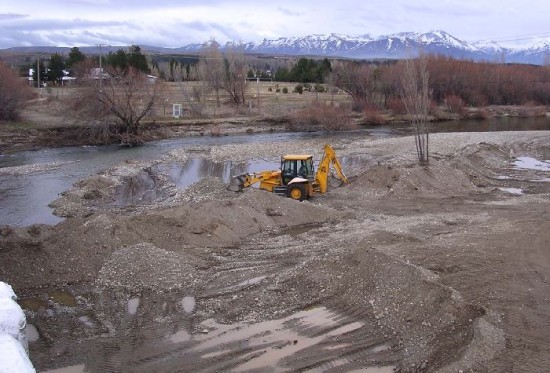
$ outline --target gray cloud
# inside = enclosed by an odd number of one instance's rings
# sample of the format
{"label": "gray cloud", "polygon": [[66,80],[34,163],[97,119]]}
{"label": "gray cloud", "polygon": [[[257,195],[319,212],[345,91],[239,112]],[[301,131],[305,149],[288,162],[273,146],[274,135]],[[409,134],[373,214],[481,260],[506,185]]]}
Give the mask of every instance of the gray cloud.
{"label": "gray cloud", "polygon": [[[184,1],[160,0],[49,0],[46,6],[43,1],[26,0],[17,5],[13,2],[4,6],[0,15],[0,48],[21,45],[77,45],[129,43],[176,47],[192,43],[201,43],[213,38],[222,43],[229,41],[250,41],[279,36],[299,36],[308,34],[341,33],[352,35],[384,35],[406,31],[425,31],[440,29],[450,32],[455,36],[467,40],[506,36],[539,34],[548,31],[544,2],[537,0],[524,0],[525,6],[514,0],[485,0],[481,2],[465,2],[461,0],[419,0],[412,2],[408,0],[372,0],[361,2],[354,0],[321,0],[311,1],[279,0],[273,4],[250,0],[188,0]],[[66,18],[71,15],[79,15],[71,19]]]}
{"label": "gray cloud", "polygon": [[6,13],[0,13],[0,22],[5,21],[15,20],[28,17],[28,15],[24,14]]}
{"label": "gray cloud", "polygon": [[451,16],[471,17],[486,16],[490,14],[490,10],[482,7],[469,5],[463,2],[454,4],[454,6],[449,7],[449,4],[445,4],[434,2],[428,5],[407,3],[402,6],[406,12],[413,12],[423,17],[442,16],[448,22]]}
{"label": "gray cloud", "polygon": [[281,13],[287,16],[296,17],[303,16],[303,12],[297,12],[286,8],[280,7],[278,7],[277,10]]}
{"label": "gray cloud", "polygon": [[71,30],[84,30],[95,27],[103,27],[124,26],[132,28],[137,27],[135,24],[129,22],[111,21],[94,21],[79,19],[68,20],[46,19],[40,19],[32,20],[27,18],[21,21],[11,22],[8,24],[0,24],[0,30],[25,30],[30,32],[35,31],[48,31]]}

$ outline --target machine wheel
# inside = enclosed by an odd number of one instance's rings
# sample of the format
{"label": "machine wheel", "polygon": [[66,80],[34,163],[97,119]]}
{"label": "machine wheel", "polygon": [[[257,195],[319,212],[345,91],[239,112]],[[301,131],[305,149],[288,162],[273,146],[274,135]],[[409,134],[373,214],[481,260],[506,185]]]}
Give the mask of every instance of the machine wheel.
{"label": "machine wheel", "polygon": [[287,186],[287,191],[286,193],[287,197],[292,198],[292,199],[302,201],[306,199],[307,197],[305,185],[297,183],[298,184],[292,184]]}

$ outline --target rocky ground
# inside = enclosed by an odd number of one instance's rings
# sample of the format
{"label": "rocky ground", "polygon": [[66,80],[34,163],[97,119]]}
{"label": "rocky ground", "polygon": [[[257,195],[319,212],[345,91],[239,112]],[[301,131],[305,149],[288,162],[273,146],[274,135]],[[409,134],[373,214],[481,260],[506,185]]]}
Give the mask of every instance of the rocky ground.
{"label": "rocky ground", "polygon": [[[431,165],[417,166],[412,137],[376,140],[343,138],[332,144],[338,156],[356,160],[345,170],[353,183],[339,188],[334,182],[328,193],[300,203],[252,188],[240,193],[229,192],[219,179],[207,178],[185,190],[178,190],[164,175],[152,172],[154,162],[130,162],[83,180],[54,203],[58,214],[69,217],[57,226],[3,227],[0,233],[0,279],[13,285],[29,321],[30,356],[38,371],[69,366],[75,371],[305,371],[309,372],[378,371],[483,371],[542,372],[550,370],[550,300],[550,165],[550,133],[530,132],[439,134],[430,136]],[[282,153],[312,152],[318,160],[323,143],[313,139],[274,144],[236,144],[199,149],[203,156],[215,160],[244,161],[259,155],[276,157]],[[121,194],[129,191],[138,198],[131,205],[117,203]],[[167,155],[171,160],[185,160],[186,149]],[[541,160],[526,169],[524,156]]]}

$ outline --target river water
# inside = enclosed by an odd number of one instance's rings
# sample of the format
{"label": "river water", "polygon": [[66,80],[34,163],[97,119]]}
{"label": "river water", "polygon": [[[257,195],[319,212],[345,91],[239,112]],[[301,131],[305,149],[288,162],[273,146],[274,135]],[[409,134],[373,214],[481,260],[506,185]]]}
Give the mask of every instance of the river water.
{"label": "river water", "polygon": [[[62,163],[59,168],[15,176],[0,174],[0,225],[25,226],[38,223],[55,224],[63,220],[53,215],[49,203],[58,198],[59,194],[68,189],[77,181],[127,160],[147,160],[158,159],[171,150],[202,145],[216,145],[251,142],[273,142],[293,139],[317,137],[329,139],[337,137],[362,136],[375,138],[397,136],[410,133],[409,127],[390,126],[365,127],[359,131],[336,133],[282,133],[242,135],[215,137],[191,137],[163,140],[149,143],[145,146],[136,148],[120,148],[116,146],[94,146],[54,148],[0,155],[0,168],[51,163]],[[228,182],[231,175],[245,171],[252,172],[272,168],[278,168],[278,160],[251,159],[245,167],[228,162],[217,163],[201,158],[191,158],[181,167],[174,171],[178,187],[184,188],[206,176],[214,176]],[[550,130],[550,118],[506,119],[479,121],[444,122],[431,124],[430,132],[504,131],[517,130]]]}

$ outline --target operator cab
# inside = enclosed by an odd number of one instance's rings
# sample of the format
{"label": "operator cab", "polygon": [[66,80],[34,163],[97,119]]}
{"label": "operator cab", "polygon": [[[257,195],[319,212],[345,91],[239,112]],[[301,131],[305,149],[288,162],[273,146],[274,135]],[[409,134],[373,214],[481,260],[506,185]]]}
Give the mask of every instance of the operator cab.
{"label": "operator cab", "polygon": [[287,185],[290,181],[296,177],[300,177],[312,181],[314,180],[314,174],[313,155],[287,155],[282,157],[281,161],[282,181],[283,185]]}

